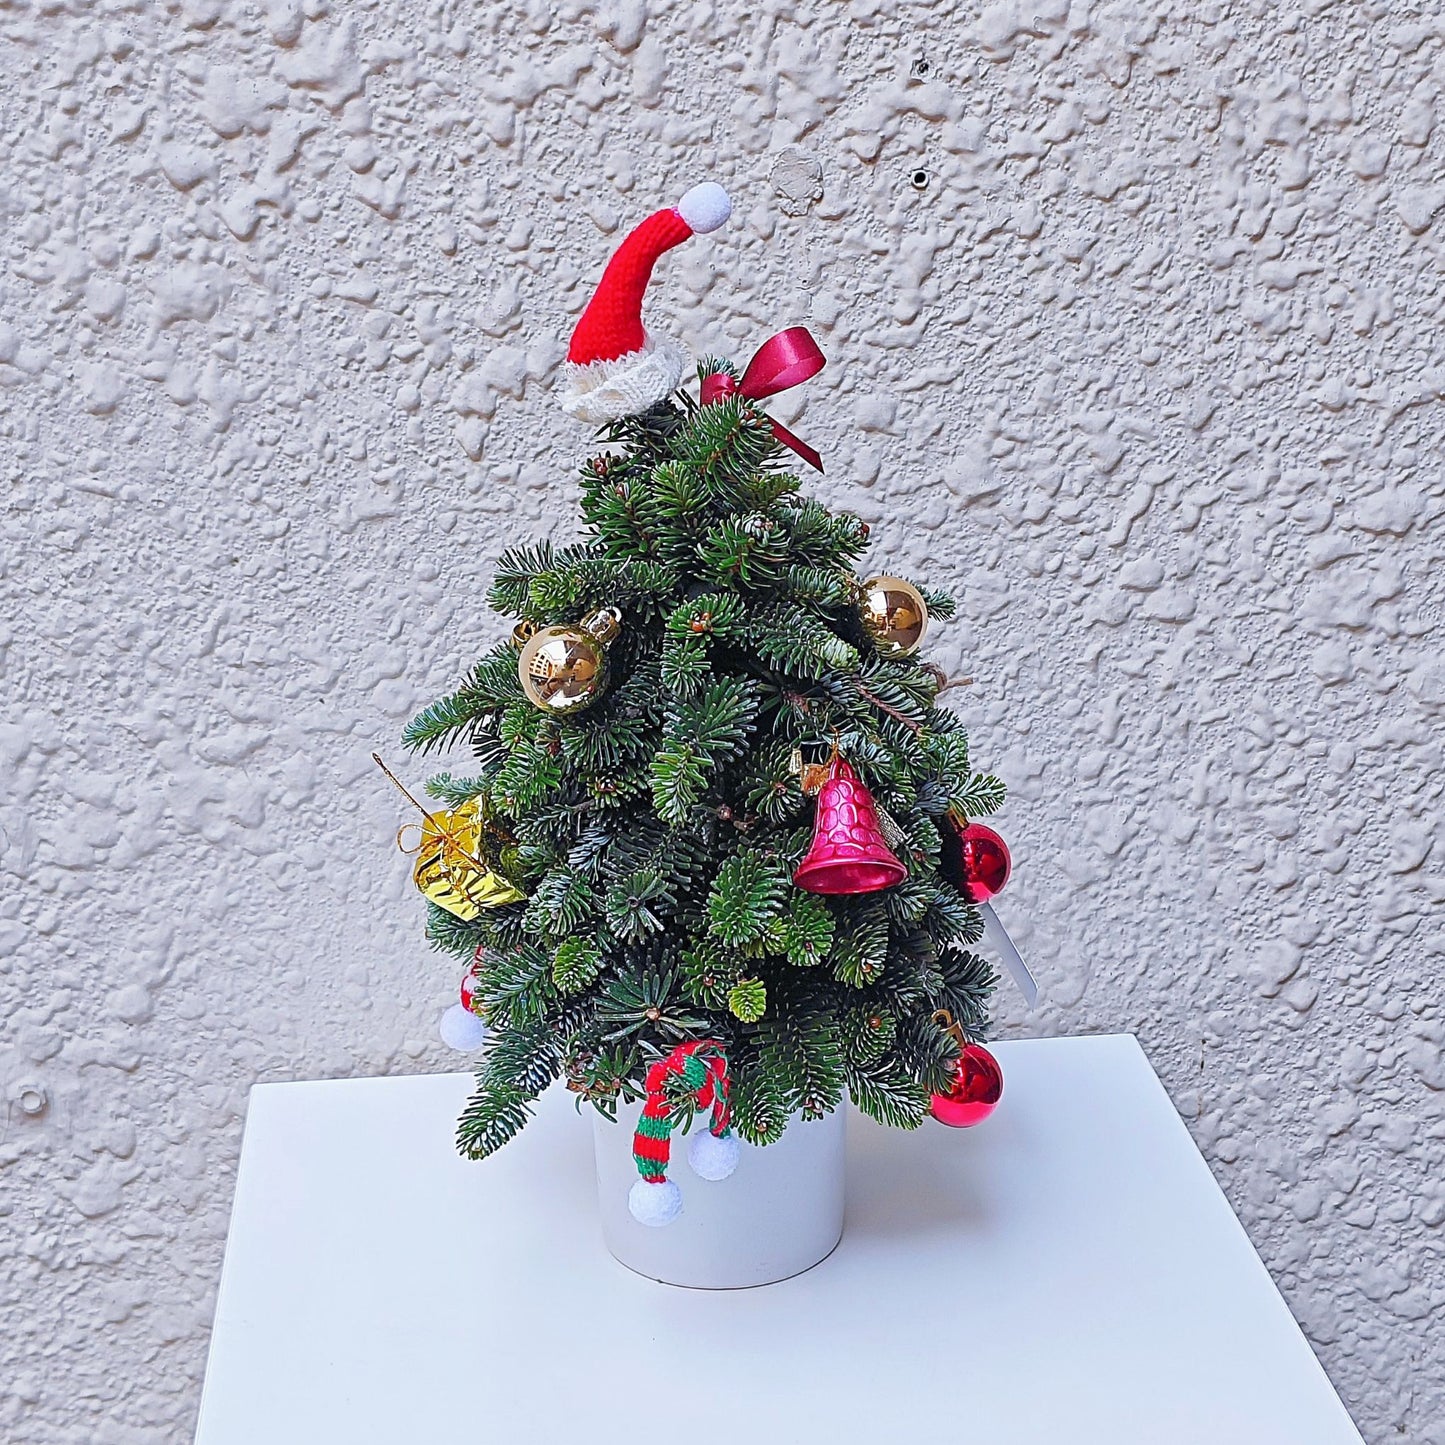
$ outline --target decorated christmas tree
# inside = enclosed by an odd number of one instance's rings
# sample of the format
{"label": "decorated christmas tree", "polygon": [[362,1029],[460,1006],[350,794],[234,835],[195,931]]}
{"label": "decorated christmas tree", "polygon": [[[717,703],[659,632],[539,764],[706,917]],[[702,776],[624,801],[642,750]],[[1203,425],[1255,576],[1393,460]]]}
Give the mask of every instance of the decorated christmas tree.
{"label": "decorated christmas tree", "polygon": [[[980,1081],[992,970],[973,947],[985,930],[979,908],[1007,875],[1007,850],[977,819],[1001,805],[1002,784],[973,767],[961,719],[937,701],[948,680],[917,653],[929,623],[954,612],[940,591],[856,570],[872,540],[866,523],[804,494],[797,464],[820,465],[812,450],[768,418],[762,400],[817,373],[824,357],[802,327],[772,337],[745,370],[716,357],[697,366],[697,394],[683,386],[684,354],[643,331],[641,300],[654,263],[666,249],[727,220],[727,196],[708,183],[639,225],[616,253],[573,338],[567,369],[568,410],[600,429],[598,448],[582,465],[579,539],[517,547],[500,558],[488,600],[516,629],[405,730],[411,749],[466,748],[466,770],[431,778],[416,877],[429,899],[428,938],[468,964],[451,1040],[482,1047],[475,1092],[459,1121],[460,1151],[482,1158],[519,1133],[540,1093],[558,1079],[606,1115],[648,1093],[663,1113],[715,1104],[713,1135],[769,1144],[793,1118],[816,1119],[850,1099],[882,1123],[911,1129],[970,1090],[998,1088],[997,1073]],[[649,1177],[646,1113],[637,1160]]]}

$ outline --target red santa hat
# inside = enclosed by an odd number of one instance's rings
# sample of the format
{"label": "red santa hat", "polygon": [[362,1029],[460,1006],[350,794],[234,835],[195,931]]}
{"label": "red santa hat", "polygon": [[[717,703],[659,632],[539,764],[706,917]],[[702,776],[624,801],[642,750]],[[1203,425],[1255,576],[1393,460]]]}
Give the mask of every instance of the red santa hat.
{"label": "red santa hat", "polygon": [[581,420],[598,425],[645,411],[675,390],[687,365],[687,355],[677,343],[647,333],[640,318],[643,296],[657,258],[695,234],[716,230],[727,221],[732,207],[721,185],[706,181],[691,188],[674,207],[658,211],[633,229],[614,254],[573,334],[565,367],[564,408]]}

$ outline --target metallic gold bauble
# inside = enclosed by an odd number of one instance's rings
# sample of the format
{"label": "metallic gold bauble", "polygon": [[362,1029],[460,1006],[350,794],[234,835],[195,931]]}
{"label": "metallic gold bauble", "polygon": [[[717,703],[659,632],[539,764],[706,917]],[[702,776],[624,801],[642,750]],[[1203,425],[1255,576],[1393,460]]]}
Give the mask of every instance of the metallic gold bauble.
{"label": "metallic gold bauble", "polygon": [[421,831],[412,880],[428,899],[463,920],[473,920],[482,910],[524,900],[525,895],[491,865],[487,849],[496,847],[496,838],[489,837],[480,799],[472,799],[455,809],[441,813],[429,813],[419,826]]}
{"label": "metallic gold bauble", "polygon": [[863,583],[859,608],[862,620],[879,653],[886,657],[902,657],[915,652],[924,639],[928,622],[928,608],[919,590],[907,581],[884,574]]}
{"label": "metallic gold bauble", "polygon": [[594,704],[604,693],[608,672],[606,647],[620,631],[620,612],[608,607],[578,623],[543,628],[536,632],[524,645],[518,662],[519,678],[529,700],[541,710],[558,715],[574,714]]}

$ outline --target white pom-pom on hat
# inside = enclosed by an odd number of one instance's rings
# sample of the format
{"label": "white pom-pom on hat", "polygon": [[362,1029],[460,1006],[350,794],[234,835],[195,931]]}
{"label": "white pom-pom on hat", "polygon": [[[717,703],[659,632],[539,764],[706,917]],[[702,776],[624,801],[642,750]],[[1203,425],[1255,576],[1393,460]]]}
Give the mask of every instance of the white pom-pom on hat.
{"label": "white pom-pom on hat", "polygon": [[693,1171],[702,1179],[715,1182],[728,1178],[737,1168],[741,1151],[740,1140],[732,1131],[719,1137],[705,1129],[691,1135],[688,1146],[688,1162]]}
{"label": "white pom-pom on hat", "polygon": [[647,1227],[663,1227],[673,1222],[682,1213],[683,1203],[680,1188],[671,1180],[653,1181],[638,1179],[629,1192],[629,1209],[634,1219]]}
{"label": "white pom-pom on hat", "polygon": [[471,1052],[481,1047],[487,1036],[486,1025],[473,1013],[458,1003],[449,1007],[441,1016],[438,1028],[442,1041],[450,1048],[464,1052]]}
{"label": "white pom-pom on hat", "polygon": [[695,234],[705,234],[718,229],[728,220],[731,214],[731,201],[726,191],[717,182],[707,181],[698,184],[689,189],[677,203],[675,210]]}

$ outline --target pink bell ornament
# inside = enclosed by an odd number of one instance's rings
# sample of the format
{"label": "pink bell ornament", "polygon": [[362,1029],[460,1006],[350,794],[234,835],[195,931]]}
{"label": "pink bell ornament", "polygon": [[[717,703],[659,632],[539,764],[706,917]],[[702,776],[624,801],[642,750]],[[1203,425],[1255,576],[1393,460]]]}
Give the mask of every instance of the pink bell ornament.
{"label": "pink bell ornament", "polygon": [[814,837],[810,849],[792,877],[797,887],[814,893],[832,895],[854,895],[882,890],[898,884],[906,875],[906,868],[889,848],[883,836],[875,802],[848,762],[835,755],[829,762],[826,780],[818,795]]}

